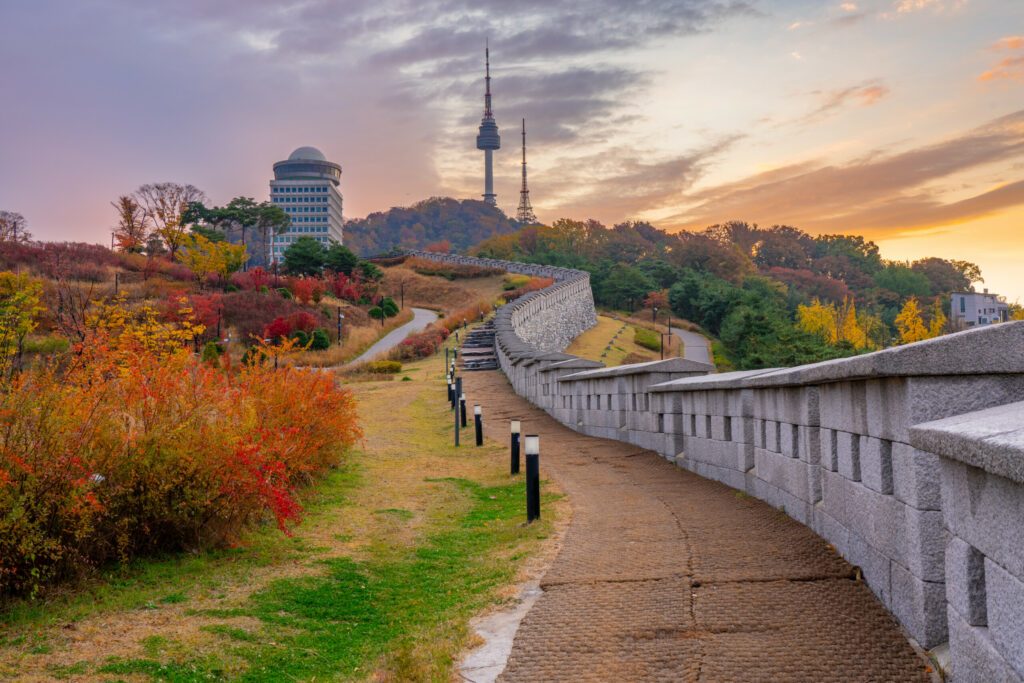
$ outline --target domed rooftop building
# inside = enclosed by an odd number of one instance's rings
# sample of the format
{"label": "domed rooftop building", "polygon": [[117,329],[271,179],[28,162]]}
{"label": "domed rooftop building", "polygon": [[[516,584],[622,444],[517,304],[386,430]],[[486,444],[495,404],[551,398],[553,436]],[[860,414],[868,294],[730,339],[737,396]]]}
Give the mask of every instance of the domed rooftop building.
{"label": "domed rooftop building", "polygon": [[310,146],[301,146],[294,150],[286,160],[276,162],[273,166],[274,179],[270,181],[271,201],[285,210],[291,217],[291,224],[287,231],[273,237],[266,259],[266,265],[281,261],[285,250],[300,237],[312,237],[327,246],[331,241],[343,243],[343,198],[339,188],[342,169],[339,164],[329,161],[318,148]]}

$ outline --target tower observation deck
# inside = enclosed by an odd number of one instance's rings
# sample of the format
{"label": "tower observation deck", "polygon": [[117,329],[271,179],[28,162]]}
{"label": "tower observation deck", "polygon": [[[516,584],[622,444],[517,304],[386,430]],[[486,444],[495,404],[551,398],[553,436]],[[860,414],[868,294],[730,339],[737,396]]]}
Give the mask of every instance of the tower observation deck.
{"label": "tower observation deck", "polygon": [[483,200],[488,204],[497,205],[493,184],[493,151],[500,149],[500,139],[497,125],[493,117],[491,98],[489,66],[489,46],[485,50],[485,107],[476,142],[477,149],[483,150],[485,157],[485,176]]}

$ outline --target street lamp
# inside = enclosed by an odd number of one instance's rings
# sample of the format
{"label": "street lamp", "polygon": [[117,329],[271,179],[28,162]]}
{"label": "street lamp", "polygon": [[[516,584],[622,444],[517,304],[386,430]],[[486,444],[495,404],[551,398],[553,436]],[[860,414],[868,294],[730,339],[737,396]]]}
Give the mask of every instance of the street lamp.
{"label": "street lamp", "polygon": [[656,317],[659,309],[657,305],[653,306],[652,307],[652,322],[656,323]]}
{"label": "street lamp", "polygon": [[337,341],[340,346],[342,343],[342,322],[344,318],[342,311],[341,306],[337,306]]}

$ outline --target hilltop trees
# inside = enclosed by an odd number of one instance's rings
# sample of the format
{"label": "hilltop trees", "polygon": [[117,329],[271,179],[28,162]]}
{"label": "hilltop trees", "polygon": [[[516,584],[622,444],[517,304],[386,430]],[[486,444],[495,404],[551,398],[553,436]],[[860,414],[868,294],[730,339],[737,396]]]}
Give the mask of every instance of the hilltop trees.
{"label": "hilltop trees", "polygon": [[355,253],[366,256],[384,253],[397,248],[423,248],[432,243],[449,240],[454,251],[462,251],[490,237],[515,232],[520,225],[504,215],[501,210],[482,201],[435,197],[417,203],[410,207],[396,207],[383,212],[375,212],[362,219],[348,220],[345,225],[345,242]]}
{"label": "hilltop trees", "polygon": [[6,242],[23,243],[31,241],[32,237],[31,233],[27,229],[27,224],[23,214],[5,210],[0,210],[0,242]]}
{"label": "hilltop trees", "polygon": [[[184,216],[185,222],[191,225],[191,232],[200,234],[213,241],[226,240],[238,243],[247,247],[255,265],[268,266],[271,260],[272,237],[286,231],[290,223],[290,217],[284,209],[268,201],[258,203],[250,197],[236,197],[223,207],[207,207],[199,201],[190,204]],[[255,235],[255,241],[250,233]]]}
{"label": "hilltop trees", "polygon": [[[634,310],[648,293],[665,287],[674,313],[695,322],[722,340],[737,367],[758,367],[760,363],[805,362],[879,348],[897,339],[920,336],[920,331],[905,314],[902,333],[896,320],[909,297],[916,297],[924,335],[939,334],[946,325],[942,308],[950,291],[967,289],[981,277],[976,264],[928,257],[914,262],[883,261],[876,244],[859,236],[841,235],[813,236],[791,226],[780,225],[764,228],[739,220],[712,226],[703,231],[669,234],[643,222],[627,222],[608,228],[595,221],[560,220],[549,226],[529,226],[511,234],[492,237],[474,249],[481,256],[580,268],[590,272],[595,301],[600,305]],[[771,343],[791,345],[791,350],[771,349]]]}

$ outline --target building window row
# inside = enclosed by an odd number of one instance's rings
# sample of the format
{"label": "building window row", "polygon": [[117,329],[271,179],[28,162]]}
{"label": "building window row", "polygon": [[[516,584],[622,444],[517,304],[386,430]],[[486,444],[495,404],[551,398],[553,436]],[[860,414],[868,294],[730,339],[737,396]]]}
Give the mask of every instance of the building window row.
{"label": "building window row", "polygon": [[285,209],[289,214],[294,213],[325,213],[328,211],[328,207],[288,207]]}
{"label": "building window row", "polygon": [[292,224],[301,223],[326,223],[329,219],[325,216],[297,216],[292,218]]}
{"label": "building window row", "polygon": [[310,193],[315,192],[319,193],[323,192],[327,192],[327,186],[278,186],[274,188],[279,192],[292,194],[293,193]]}
{"label": "building window row", "polygon": [[302,197],[295,197],[273,196],[272,199],[275,203],[327,203],[327,196]]}

